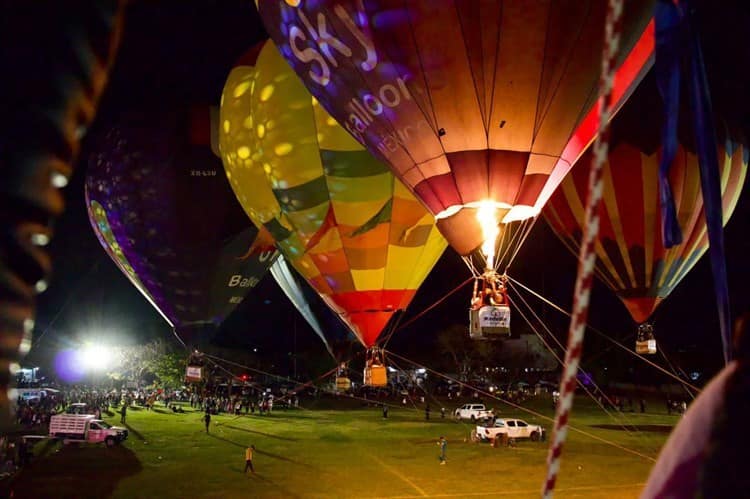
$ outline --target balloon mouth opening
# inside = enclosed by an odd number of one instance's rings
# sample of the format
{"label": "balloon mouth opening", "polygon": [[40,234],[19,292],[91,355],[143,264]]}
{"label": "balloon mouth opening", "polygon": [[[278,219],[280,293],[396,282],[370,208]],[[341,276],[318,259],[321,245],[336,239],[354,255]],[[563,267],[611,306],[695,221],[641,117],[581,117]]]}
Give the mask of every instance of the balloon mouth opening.
{"label": "balloon mouth opening", "polygon": [[490,200],[479,201],[471,202],[460,205],[453,205],[443,210],[435,215],[436,220],[446,219],[456,214],[464,208],[471,208],[481,210],[485,210],[492,209],[505,211],[505,214],[499,223],[505,224],[518,221],[522,221],[539,215],[541,210],[537,207],[526,205],[511,205],[507,203]]}

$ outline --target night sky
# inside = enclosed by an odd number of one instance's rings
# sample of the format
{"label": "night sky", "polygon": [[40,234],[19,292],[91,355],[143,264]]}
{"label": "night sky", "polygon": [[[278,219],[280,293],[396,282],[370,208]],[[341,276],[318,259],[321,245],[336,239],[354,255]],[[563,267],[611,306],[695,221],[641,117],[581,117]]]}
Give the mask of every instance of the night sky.
{"label": "night sky", "polygon": [[[219,0],[207,1],[161,0],[157,2],[136,1],[129,7],[124,37],[111,81],[89,138],[107,127],[121,113],[137,109],[156,109],[195,104],[218,104],[224,81],[234,63],[245,50],[265,37],[251,0]],[[55,265],[52,285],[40,298],[32,359],[79,336],[100,332],[122,343],[143,341],[156,336],[170,337],[171,330],[158,314],[111,262],[89,226],[83,197],[83,180],[91,144],[85,141],[76,174],[66,192],[68,209],[56,226],[56,234],[51,247]],[[698,368],[711,372],[721,365],[721,350],[709,262],[705,256],[654,314],[656,332],[662,348],[689,369]],[[321,345],[300,315],[290,313],[292,307],[270,275],[266,276],[220,329],[216,342],[239,349],[257,347],[283,352],[294,348],[296,328],[296,349],[322,349]],[[575,260],[540,219],[510,271],[513,276],[569,310],[576,268]],[[469,285],[420,319],[396,334],[388,347],[398,352],[423,358],[436,349],[434,333],[450,324],[466,324],[470,289]],[[750,295],[745,284],[750,277],[748,227],[750,205],[746,185],[736,211],[726,229],[727,254],[733,315],[749,309]],[[401,323],[418,314],[467,278],[468,271],[455,253],[448,249],[413,301]],[[594,293],[590,323],[620,339],[632,334],[636,328],[622,304],[598,282]],[[611,349],[603,355],[606,343],[589,335],[587,354],[601,361],[631,365],[635,369],[648,369],[632,357]],[[555,312],[540,306],[537,310],[548,320],[559,338],[564,339],[568,322]],[[514,324],[521,324],[520,316],[514,315]]]}

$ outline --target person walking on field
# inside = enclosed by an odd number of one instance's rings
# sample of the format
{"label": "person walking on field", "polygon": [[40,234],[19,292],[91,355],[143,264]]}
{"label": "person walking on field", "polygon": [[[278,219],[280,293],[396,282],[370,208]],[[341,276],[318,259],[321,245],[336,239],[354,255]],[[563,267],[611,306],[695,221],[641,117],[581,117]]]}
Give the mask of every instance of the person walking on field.
{"label": "person walking on field", "polygon": [[127,404],[125,403],[124,402],[120,411],[121,417],[120,422],[121,424],[125,424],[126,422],[127,408]]}
{"label": "person walking on field", "polygon": [[446,456],[447,448],[447,441],[445,437],[440,435],[439,439],[438,443],[437,443],[440,448],[440,453],[439,458],[441,466],[442,465],[446,464],[447,460],[447,454]]}
{"label": "person walking on field", "polygon": [[203,418],[203,419],[205,423],[205,427],[206,433],[209,433],[209,429],[211,418],[211,416],[209,412],[206,412]]}
{"label": "person walking on field", "polygon": [[253,453],[255,449],[254,445],[249,446],[251,447],[246,448],[245,458],[246,462],[244,473],[247,473],[248,469],[254,474],[254,470],[252,462],[253,457]]}

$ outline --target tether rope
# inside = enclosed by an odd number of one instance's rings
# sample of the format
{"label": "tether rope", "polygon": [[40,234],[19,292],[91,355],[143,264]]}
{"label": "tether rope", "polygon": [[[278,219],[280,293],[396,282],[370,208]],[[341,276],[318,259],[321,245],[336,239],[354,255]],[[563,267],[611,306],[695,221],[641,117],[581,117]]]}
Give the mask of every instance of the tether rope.
{"label": "tether rope", "polygon": [[[675,376],[679,377],[677,370],[678,367],[680,371],[684,375],[686,374],[679,366],[675,367],[669,359],[666,354],[663,347],[659,346],[658,350],[661,355],[667,364],[674,374]],[[681,385],[685,391],[691,399],[695,399],[695,395],[683,384]]]}
{"label": "tether rope", "polygon": [[383,341],[384,346],[388,342],[395,332],[399,331],[407,327],[440,304],[445,300],[474,279],[474,277],[470,277],[464,281],[447,293],[445,294],[428,307],[407,321],[392,330]]}
{"label": "tether rope", "polygon": [[32,347],[37,347],[40,342],[55,324],[58,319],[66,309],[78,292],[83,283],[89,278],[93,271],[97,269],[103,259],[104,255],[100,255],[92,264],[86,272],[83,277],[79,278],[63,304],[57,311],[50,322],[46,326],[44,330],[33,341]]}
{"label": "tether rope", "polygon": [[[577,380],[578,384],[597,405],[623,429],[626,433],[643,437],[645,434],[639,430],[637,426],[631,423],[623,412],[619,408],[596,383],[593,379],[590,379],[595,389],[611,407],[615,409],[615,414],[608,411],[602,402],[581,382]],[[538,322],[553,339],[562,350],[562,344],[554,335],[547,325],[541,319],[520,294],[516,293],[523,303]],[[534,332],[555,357],[562,366],[563,362],[557,354],[548,343],[541,335],[519,307],[515,307]],[[579,367],[580,372],[585,374],[584,370]],[[654,449],[657,453],[659,449]],[[619,418],[614,415],[617,414]]]}
{"label": "tether rope", "polygon": [[[606,414],[621,426],[625,432],[629,434],[633,432],[607,409],[602,402],[597,399],[588,387],[583,384],[579,379],[577,383],[586,393],[602,410]],[[558,362],[561,366],[564,362],[560,357],[518,306],[516,306],[516,309],[532,330],[542,342]],[[562,348],[561,343],[554,336],[548,328],[544,325],[536,314],[529,306],[519,294],[519,297],[529,310],[534,316],[536,320],[542,324],[547,332],[558,344]],[[615,405],[598,385],[592,380],[594,387],[611,406],[615,408]],[[620,411],[616,410],[617,414],[624,418],[624,414]],[[583,369],[579,367],[581,373],[585,374]],[[512,305],[514,303],[509,299]]]}
{"label": "tether rope", "polygon": [[[402,360],[436,375],[437,376],[472,390],[487,397],[498,401],[521,411],[535,416],[546,421],[554,422],[553,419],[533,410],[499,397],[491,393],[456,379],[392,352],[388,351],[388,355]],[[655,463],[655,458],[632,449],[630,449],[607,439],[569,425],[569,429],[593,439]]]}
{"label": "tether rope", "polygon": [[[299,389],[293,390],[291,394],[298,393],[300,389],[311,386],[318,381],[334,374],[339,367],[339,365],[317,377],[306,382],[297,381],[290,378],[263,371],[226,359],[214,356],[210,356],[204,353],[212,362],[224,362],[251,371],[255,371],[268,376],[289,381],[297,385]],[[386,405],[390,407],[398,408],[399,406],[395,404],[355,396],[349,393],[343,393],[336,390],[328,389],[316,386],[316,389],[322,392],[369,403],[375,403],[379,405]],[[277,397],[277,400],[284,400],[287,396]],[[227,372],[233,375],[231,372],[223,368]],[[351,359],[344,362],[348,363]]]}
{"label": "tether rope", "polygon": [[624,0],[609,0],[605,28],[605,35],[599,91],[599,120],[598,135],[593,147],[594,160],[591,166],[581,246],[578,259],[578,269],[574,295],[573,315],[570,322],[565,360],[560,386],[560,400],[556,410],[554,431],[547,459],[547,473],[542,492],[543,498],[551,498],[559,471],[562,451],[567,434],[574,398],[576,375],[581,357],[596,259],[595,245],[599,231],[599,205],[602,197],[603,185],[603,168],[607,158],[610,134],[609,121],[612,110],[612,91],[622,26],[621,20]]}
{"label": "tether rope", "polygon": [[[702,390],[698,387],[680,378],[656,363],[641,355],[616,340],[609,335],[590,325],[587,325],[587,328],[599,336],[603,338],[642,361],[658,370],[667,376],[684,385],[700,393]],[[508,276],[509,282],[518,286],[528,292],[533,296],[562,314],[571,317],[572,314],[561,307],[512,277]]]}
{"label": "tether rope", "polygon": [[[528,414],[533,415],[541,419],[552,422],[552,418],[504,399],[464,382],[455,379],[390,351],[385,351],[390,357],[394,357],[461,386],[510,406]],[[222,362],[251,371],[257,372],[271,377],[285,380],[297,385],[304,385],[309,386],[316,381],[331,375],[338,369],[338,365],[334,368],[312,380],[306,382],[302,382],[283,376],[264,371],[233,361],[209,354],[201,353],[213,363]],[[611,446],[651,461],[656,461],[653,457],[623,446],[599,436],[571,426],[571,430]],[[329,390],[319,387],[315,387],[320,391],[351,399],[412,411],[421,412],[418,408],[404,408],[396,404],[360,397],[347,393],[341,393],[334,390]],[[234,374],[222,366],[218,366],[232,375]],[[280,397],[276,400],[283,400],[285,397]]]}
{"label": "tether rope", "polygon": [[505,267],[504,272],[506,275],[508,270],[514,261],[520,249],[524,244],[526,240],[529,236],[538,218],[538,216],[523,221],[524,225],[522,229],[524,232],[522,237],[520,241],[516,247],[507,264]]}

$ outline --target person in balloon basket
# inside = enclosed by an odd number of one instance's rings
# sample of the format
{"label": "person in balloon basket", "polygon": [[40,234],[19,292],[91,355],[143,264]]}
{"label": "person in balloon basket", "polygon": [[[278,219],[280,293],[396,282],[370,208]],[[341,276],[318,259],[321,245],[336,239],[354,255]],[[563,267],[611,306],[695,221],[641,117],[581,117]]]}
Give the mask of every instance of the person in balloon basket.
{"label": "person in balloon basket", "polygon": [[245,457],[246,465],[243,473],[247,473],[248,469],[253,473],[254,473],[254,469],[252,461],[253,459],[253,455],[255,448],[255,446],[251,444],[250,447],[246,448]]}
{"label": "person in balloon basket", "polygon": [[441,465],[446,464],[447,460],[447,454],[446,456],[447,448],[447,440],[444,436],[440,436],[437,444],[440,448],[440,452],[439,459]]}

